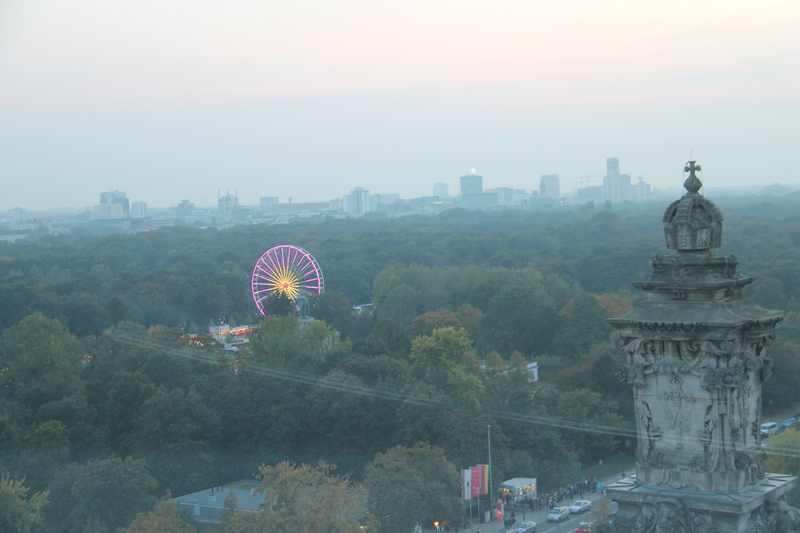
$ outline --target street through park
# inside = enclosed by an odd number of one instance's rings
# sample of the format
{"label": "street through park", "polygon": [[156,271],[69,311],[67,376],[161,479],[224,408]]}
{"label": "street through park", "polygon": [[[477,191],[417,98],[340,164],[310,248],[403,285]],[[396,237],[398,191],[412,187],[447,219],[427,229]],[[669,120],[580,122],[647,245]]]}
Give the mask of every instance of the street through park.
{"label": "street through park", "polygon": [[[549,510],[543,510],[538,512],[524,511],[514,511],[517,524],[526,521],[535,521],[537,525],[537,533],[572,533],[581,522],[594,520],[594,516],[590,510],[579,514],[570,514],[569,518],[557,523],[545,521]],[[503,527],[503,523],[496,521],[488,524],[474,524],[463,531],[470,533],[497,533],[510,531]],[[583,498],[576,498],[562,501],[558,506],[568,506],[577,499],[585,499],[592,502],[592,510],[597,509],[599,500],[603,494],[598,493],[585,493]],[[621,475],[616,475],[603,480],[606,486],[621,479]],[[618,505],[614,502],[611,508],[615,512]]]}

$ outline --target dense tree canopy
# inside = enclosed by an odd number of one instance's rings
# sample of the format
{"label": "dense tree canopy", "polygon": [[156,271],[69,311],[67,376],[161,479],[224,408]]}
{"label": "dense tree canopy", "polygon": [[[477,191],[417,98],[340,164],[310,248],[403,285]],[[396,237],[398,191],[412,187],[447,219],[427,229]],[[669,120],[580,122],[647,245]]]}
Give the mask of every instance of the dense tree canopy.
{"label": "dense tree canopy", "polygon": [[461,516],[461,504],[459,500],[460,477],[455,467],[446,457],[443,450],[419,443],[409,447],[398,446],[378,455],[365,471],[365,484],[369,497],[369,508],[380,523],[382,532],[397,533],[412,531],[415,525],[424,523],[428,525],[434,520],[442,522],[454,521]]}
{"label": "dense tree canopy", "polygon": [[[49,504],[40,506],[43,533],[109,532],[118,527],[187,529],[173,520],[173,508],[154,503],[169,490],[177,495],[252,476],[264,464],[328,462],[353,480],[366,479],[387,455],[426,454],[448,462],[453,471],[487,461],[486,430],[491,425],[495,482],[513,476],[536,476],[543,491],[572,482],[576,464],[631,450],[632,394],[614,375],[623,360],[605,318],[628,311],[633,301],[630,282],[645,277],[652,255],[665,252],[660,218],[650,210],[596,214],[566,210],[549,213],[526,211],[483,213],[455,210],[435,216],[380,220],[304,220],[284,226],[239,226],[223,231],[173,227],[135,235],[37,237],[32,241],[0,244],[0,474],[25,483],[34,494],[49,491]],[[745,273],[757,276],[746,292],[759,304],[788,311],[768,352],[776,370],[764,392],[764,407],[775,411],[789,407],[800,382],[800,283],[797,205],[785,203],[722,206],[726,216],[723,255],[736,253]],[[323,268],[327,293],[309,300],[313,323],[298,323],[293,305],[277,301],[279,310],[262,319],[249,294],[249,271],[266,247],[294,243],[312,252]],[[206,333],[208,325],[254,323],[254,316],[262,320],[237,357],[220,353],[220,344]],[[255,518],[230,509],[243,532]],[[541,382],[533,383],[527,363],[538,361]],[[449,482],[442,482],[440,498],[458,497]],[[108,498],[121,493],[124,509]],[[124,486],[114,485],[117,475],[131,481]],[[355,313],[351,304],[374,304]]]}

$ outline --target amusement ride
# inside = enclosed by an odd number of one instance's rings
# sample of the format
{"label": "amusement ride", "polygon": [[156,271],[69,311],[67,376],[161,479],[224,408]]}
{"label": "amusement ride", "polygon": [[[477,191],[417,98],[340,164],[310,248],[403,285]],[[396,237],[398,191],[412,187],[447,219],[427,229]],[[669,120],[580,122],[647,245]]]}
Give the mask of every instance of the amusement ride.
{"label": "amusement ride", "polygon": [[307,297],[320,294],[324,291],[324,278],[318,263],[311,254],[301,248],[291,245],[280,245],[267,250],[258,260],[255,265],[252,276],[252,293],[255,303],[262,315],[266,315],[265,306],[266,301],[269,296],[285,295],[295,306],[307,307]]}

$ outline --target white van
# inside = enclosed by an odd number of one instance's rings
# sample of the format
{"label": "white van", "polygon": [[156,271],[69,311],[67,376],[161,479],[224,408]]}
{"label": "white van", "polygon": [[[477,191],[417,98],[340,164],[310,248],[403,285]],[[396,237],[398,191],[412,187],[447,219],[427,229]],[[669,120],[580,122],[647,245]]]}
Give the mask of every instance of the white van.
{"label": "white van", "polygon": [[777,423],[773,422],[769,422],[767,423],[761,424],[760,428],[761,436],[764,437],[777,434],[779,427]]}

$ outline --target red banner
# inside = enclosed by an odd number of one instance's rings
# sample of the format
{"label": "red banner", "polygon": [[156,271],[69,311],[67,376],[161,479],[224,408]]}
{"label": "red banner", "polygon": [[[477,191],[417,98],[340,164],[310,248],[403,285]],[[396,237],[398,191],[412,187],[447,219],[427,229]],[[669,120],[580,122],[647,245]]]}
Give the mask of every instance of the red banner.
{"label": "red banner", "polygon": [[470,467],[471,475],[471,494],[473,498],[477,498],[481,495],[482,479],[482,469],[479,467]]}

